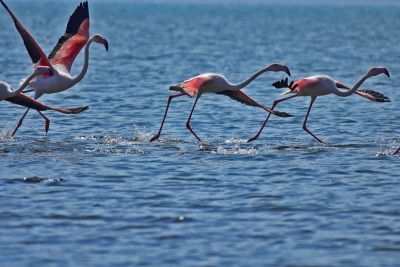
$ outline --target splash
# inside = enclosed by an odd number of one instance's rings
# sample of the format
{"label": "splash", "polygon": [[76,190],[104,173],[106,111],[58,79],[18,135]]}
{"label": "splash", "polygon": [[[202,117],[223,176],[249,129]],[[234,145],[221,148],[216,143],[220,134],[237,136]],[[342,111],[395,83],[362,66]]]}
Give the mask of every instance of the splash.
{"label": "splash", "polygon": [[228,149],[226,149],[220,146],[216,151],[212,151],[210,152],[214,154],[229,155],[255,155],[262,151],[263,150],[262,148],[258,149],[254,148],[255,147],[249,148],[239,148],[241,147],[237,144]]}
{"label": "splash", "polygon": [[236,138],[233,138],[223,141],[228,144],[232,144],[230,143],[237,144],[246,144],[247,142],[247,140],[245,139]]}
{"label": "splash", "polygon": [[0,141],[12,141],[15,139],[11,136],[14,129],[15,125],[7,121],[6,125],[4,127],[0,128],[1,129],[0,136]]}
{"label": "splash", "polygon": [[144,142],[149,142],[153,135],[153,131],[152,131],[148,133],[146,131],[146,127],[143,127],[143,131],[139,130],[138,126],[136,125],[134,125],[135,129],[134,132],[134,136],[131,138],[135,141]]}

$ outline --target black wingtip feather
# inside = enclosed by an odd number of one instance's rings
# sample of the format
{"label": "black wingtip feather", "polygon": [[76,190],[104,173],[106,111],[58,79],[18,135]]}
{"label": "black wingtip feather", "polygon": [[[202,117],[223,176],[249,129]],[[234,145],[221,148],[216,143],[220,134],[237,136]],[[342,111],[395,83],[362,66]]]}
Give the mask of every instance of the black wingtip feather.
{"label": "black wingtip feather", "polygon": [[380,93],[372,90],[357,90],[357,91],[368,95],[373,97],[374,98],[376,102],[391,102],[391,100],[387,97]]}
{"label": "black wingtip feather", "polygon": [[75,108],[67,109],[73,113],[70,114],[77,114],[82,112],[90,108],[90,106],[86,106],[82,107]]}
{"label": "black wingtip feather", "polygon": [[88,1],[81,3],[80,4],[71,16],[67,24],[66,30],[63,36],[61,36],[58,42],[51,53],[48,55],[49,60],[52,60],[65,42],[72,37],[77,34],[82,23],[87,19],[89,19],[89,16]]}
{"label": "black wingtip feather", "polygon": [[291,115],[285,112],[281,112],[274,110],[274,115],[275,115],[279,117],[292,117],[295,115]]}

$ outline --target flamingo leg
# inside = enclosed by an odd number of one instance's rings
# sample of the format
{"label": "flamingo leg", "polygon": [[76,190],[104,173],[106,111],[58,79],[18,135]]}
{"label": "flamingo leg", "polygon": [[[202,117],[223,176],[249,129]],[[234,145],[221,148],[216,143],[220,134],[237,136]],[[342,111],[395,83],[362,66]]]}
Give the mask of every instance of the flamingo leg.
{"label": "flamingo leg", "polygon": [[395,155],[400,151],[400,146],[392,155],[394,156]]}
{"label": "flamingo leg", "polygon": [[172,99],[176,97],[182,96],[185,94],[179,94],[175,95],[169,96],[166,109],[164,117],[158,133],[149,141],[152,142],[156,140],[160,137],[160,135],[164,122],[166,118],[167,113],[169,106],[170,103]]}
{"label": "flamingo leg", "polygon": [[[249,141],[246,142],[250,142],[255,140],[258,139],[259,136],[266,124],[268,120],[272,113],[270,112],[267,117],[265,121],[257,134],[253,137],[247,140]],[[270,110],[272,111],[278,103],[282,102],[291,98],[293,98],[297,96],[298,95],[294,95],[292,96],[278,100],[275,100]]]}
{"label": "flamingo leg", "polygon": [[197,97],[191,111],[190,115],[186,124],[186,126],[189,130],[199,141],[199,142],[203,143],[202,142],[199,137],[195,134],[191,128],[189,122],[190,124],[190,120],[194,110],[196,104],[198,100],[198,97]]}
{"label": "flamingo leg", "polygon": [[319,139],[306,128],[306,124],[309,114],[310,111],[313,103],[314,103],[315,99],[311,100],[309,108],[307,112],[307,114],[304,121],[303,126],[303,130],[305,130],[307,132],[317,140],[320,142],[318,143],[324,144],[324,142],[323,142]]}
{"label": "flamingo leg", "polygon": [[24,118],[30,109],[29,107],[19,121],[14,131],[11,136],[13,137],[17,131],[18,129],[22,124],[22,122]]}
{"label": "flamingo leg", "polygon": [[29,89],[24,91],[21,93],[25,93],[34,91],[34,89]]}
{"label": "flamingo leg", "polygon": [[45,133],[47,133],[49,128],[50,122],[50,120],[46,117],[38,110],[36,111],[44,118],[46,122],[45,127]]}

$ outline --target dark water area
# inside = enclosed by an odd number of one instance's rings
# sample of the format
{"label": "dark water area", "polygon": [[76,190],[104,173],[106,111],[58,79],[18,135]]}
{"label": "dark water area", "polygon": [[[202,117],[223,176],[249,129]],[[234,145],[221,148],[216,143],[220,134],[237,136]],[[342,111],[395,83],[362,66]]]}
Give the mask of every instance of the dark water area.
{"label": "dark water area", "polygon": [[[400,144],[400,112],[398,108],[400,77],[400,6],[397,2],[305,3],[288,2],[272,3],[183,3],[89,2],[91,34],[99,33],[109,41],[109,51],[99,44],[91,44],[89,69],[83,81],[64,92],[42,96],[39,100],[51,106],[68,108],[89,105],[90,109],[78,115],[66,115],[50,111],[44,113],[51,121],[49,133],[44,134],[44,121],[37,112],[30,111],[14,139],[9,136],[25,109],[3,101],[0,105],[0,266],[400,266],[400,192],[399,158],[390,155]],[[352,87],[371,67],[385,66],[392,78],[381,75],[369,79],[359,88],[380,91],[392,100],[388,103],[376,103],[356,95],[343,98],[332,95],[318,97],[313,106],[307,125],[308,129],[328,144],[321,145],[301,128],[310,101],[309,97],[298,97],[279,104],[277,110],[295,115],[289,118],[272,117],[258,140],[251,143],[245,142],[258,131],[267,115],[262,109],[246,106],[221,95],[204,94],[197,103],[191,122],[192,129],[207,145],[202,144],[184,127],[195,99],[183,97],[172,100],[161,138],[155,142],[148,142],[158,131],[166,107],[170,86],[202,73],[220,73],[233,83],[239,83],[274,61],[290,67],[292,81],[322,73]],[[78,1],[6,1],[9,7],[48,54],[53,49]],[[32,72],[31,61],[9,15],[0,7],[0,80],[15,86]],[[282,91],[271,87],[272,82],[288,77],[285,73],[266,72],[242,90],[258,102],[270,107]],[[76,76],[84,65],[82,51],[72,67],[71,75]]]}

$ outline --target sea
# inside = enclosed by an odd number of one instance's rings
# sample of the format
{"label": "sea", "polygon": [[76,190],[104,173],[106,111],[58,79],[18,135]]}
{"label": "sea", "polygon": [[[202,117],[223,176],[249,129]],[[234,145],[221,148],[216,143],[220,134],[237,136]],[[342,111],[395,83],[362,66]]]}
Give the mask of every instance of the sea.
{"label": "sea", "polygon": [[[83,80],[68,90],[41,96],[38,100],[50,106],[66,108],[90,106],[89,110],[71,116],[48,110],[43,114],[51,120],[49,133],[44,132],[44,119],[32,109],[15,136],[10,135],[26,108],[4,101],[0,103],[0,266],[291,266],[400,266],[400,157],[391,155],[400,145],[400,2],[394,1],[101,1],[89,1],[90,35],[98,33],[108,40],[109,51],[95,42],[90,45],[89,68]],[[223,95],[203,94],[197,103],[190,122],[191,127],[203,142],[199,142],[185,126],[195,99],[185,96],[172,99],[160,139],[150,142],[161,125],[169,96],[176,94],[169,87],[203,73],[221,73],[230,83],[239,83],[273,62],[288,66],[292,76],[279,72],[265,72],[242,90],[260,104],[270,107],[283,91],[272,86],[273,82],[288,78],[289,82],[315,75],[327,75],[351,87],[373,67],[387,67],[391,78],[381,75],[369,78],[359,89],[379,91],[392,101],[378,104],[355,94],[345,98],[332,95],[316,97],[307,122],[307,128],[326,143],[321,144],[301,128],[310,102],[310,97],[298,97],[279,103],[276,109],[294,116],[285,118],[272,116],[257,141],[247,143],[248,139],[257,133],[268,114],[263,109],[244,105]],[[65,31],[69,17],[80,1],[57,1],[5,0],[6,4],[48,55]],[[31,60],[9,14],[0,5],[0,79],[18,89],[18,83],[32,73]],[[82,50],[70,70],[73,76],[79,75],[85,56]]]}

